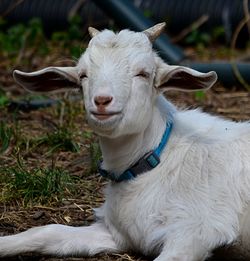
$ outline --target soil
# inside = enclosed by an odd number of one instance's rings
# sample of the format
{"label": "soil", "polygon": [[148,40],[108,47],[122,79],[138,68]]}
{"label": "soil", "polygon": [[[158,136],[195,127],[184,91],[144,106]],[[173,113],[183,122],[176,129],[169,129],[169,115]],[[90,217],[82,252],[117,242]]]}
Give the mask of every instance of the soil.
{"label": "soil", "polygon": [[[92,207],[100,206],[103,201],[102,192],[102,188],[105,182],[98,175],[86,176],[84,173],[89,155],[82,145],[82,152],[75,154],[65,152],[57,154],[57,163],[74,173],[79,175],[82,181],[81,193],[72,198],[68,198],[60,202],[26,207],[18,201],[13,202],[0,205],[0,235],[5,235],[14,234],[35,226],[57,223],[78,226],[88,225],[94,221]],[[198,97],[194,94],[174,92],[172,91],[167,94],[168,98],[181,108],[192,108],[201,107],[204,111],[238,121],[250,119],[250,93],[241,88],[234,87],[226,89],[218,83],[202,97]],[[20,119],[23,126],[34,135],[39,132],[50,128],[49,123],[53,121],[50,110],[44,109],[21,114]],[[80,260],[90,261],[99,260],[115,260],[146,261],[152,259],[128,254],[118,255],[103,255],[93,258],[57,258],[28,254],[0,260],[35,260],[39,261]],[[42,166],[51,164],[51,159],[47,157],[41,157],[38,161],[35,150],[26,158],[29,164],[37,164]],[[233,260],[230,253],[224,253],[222,258],[220,250],[212,260]],[[0,114],[0,119],[8,118],[8,112],[3,110]],[[11,164],[11,159],[6,155],[0,159]],[[87,124],[82,121],[80,128],[87,128]]]}

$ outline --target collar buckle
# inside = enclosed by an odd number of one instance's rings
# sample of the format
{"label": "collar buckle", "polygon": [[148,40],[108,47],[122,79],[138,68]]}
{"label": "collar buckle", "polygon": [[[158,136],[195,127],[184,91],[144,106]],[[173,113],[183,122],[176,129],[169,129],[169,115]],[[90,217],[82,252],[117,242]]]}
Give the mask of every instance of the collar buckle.
{"label": "collar buckle", "polygon": [[160,158],[159,157],[155,152],[156,151],[151,151],[145,155],[144,158],[151,168],[155,168],[160,162]]}

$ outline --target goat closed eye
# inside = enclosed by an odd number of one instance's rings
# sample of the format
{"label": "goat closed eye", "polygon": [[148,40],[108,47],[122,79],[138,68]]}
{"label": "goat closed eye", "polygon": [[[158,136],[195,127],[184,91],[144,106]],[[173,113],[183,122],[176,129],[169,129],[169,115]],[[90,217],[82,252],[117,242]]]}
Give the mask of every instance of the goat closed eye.
{"label": "goat closed eye", "polygon": [[135,77],[139,77],[147,79],[147,77],[148,79],[150,74],[149,73],[144,71],[141,71],[135,75]]}
{"label": "goat closed eye", "polygon": [[82,73],[80,75],[79,73],[79,78],[82,82],[82,80],[88,78],[86,73]]}

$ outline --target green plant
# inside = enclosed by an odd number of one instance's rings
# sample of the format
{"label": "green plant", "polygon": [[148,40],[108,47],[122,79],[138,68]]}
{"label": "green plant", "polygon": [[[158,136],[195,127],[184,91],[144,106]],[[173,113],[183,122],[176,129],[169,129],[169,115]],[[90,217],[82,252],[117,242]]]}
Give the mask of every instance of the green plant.
{"label": "green plant", "polygon": [[4,91],[0,89],[0,108],[2,108],[6,106],[9,102],[9,99]]}
{"label": "green plant", "polygon": [[83,135],[84,139],[88,139],[89,140],[93,138],[93,131],[91,130],[85,130],[83,133]]}
{"label": "green plant", "polygon": [[69,19],[69,24],[68,35],[70,40],[77,40],[81,41],[83,36],[82,27],[83,26],[82,17],[78,15],[75,15]]}
{"label": "green plant", "polygon": [[214,28],[213,27],[212,33],[212,37],[214,41],[223,40],[225,40],[225,28],[222,26],[218,26]]}
{"label": "green plant", "polygon": [[11,128],[6,125],[6,123],[1,121],[0,124],[0,153],[2,153],[6,151],[10,145],[11,139],[13,135],[13,132]]}
{"label": "green plant", "polygon": [[1,31],[0,34],[0,49],[3,50],[1,51],[10,55],[17,54],[18,51],[21,47],[25,37],[25,26],[22,24],[18,24],[16,25],[11,27],[6,31],[8,32]]}
{"label": "green plant", "polygon": [[37,146],[44,144],[50,147],[49,154],[59,150],[69,151],[74,152],[78,152],[79,150],[79,146],[73,139],[73,135],[71,131],[70,131],[65,127],[61,127],[51,133],[48,133],[47,135],[34,140],[33,143]]}
{"label": "green plant", "polygon": [[42,22],[38,18],[34,18],[27,22],[15,24],[10,26],[5,20],[0,17],[0,47],[1,57],[8,60],[3,63],[7,70],[11,70],[22,61],[22,66],[26,65],[28,67],[33,64],[34,59],[36,59],[35,65],[43,57],[51,53],[58,56],[61,51],[61,56],[67,57],[71,56],[75,61],[79,58],[86,46],[83,40],[83,27],[82,18],[79,16],[74,16],[69,21],[67,30],[59,32],[55,32],[50,35],[49,38],[45,35]]}
{"label": "green plant", "polygon": [[83,37],[83,33],[82,26],[83,26],[82,19],[80,16],[75,16],[69,19],[69,27],[67,31],[68,32],[63,31],[55,32],[53,33],[51,38],[53,42],[61,42],[63,47],[65,47],[69,48],[70,53],[73,57],[78,58],[84,50],[82,49],[84,48],[79,47],[79,41],[82,41]]}
{"label": "green plant", "polygon": [[147,9],[146,10],[145,9],[143,13],[144,15],[144,16],[148,18],[152,18],[153,16],[153,12],[151,10]]}
{"label": "green plant", "polygon": [[35,168],[28,170],[19,157],[16,165],[12,167],[4,167],[0,169],[0,183],[3,189],[0,197],[0,201],[6,201],[22,199],[24,202],[26,204],[34,202],[45,203],[51,200],[55,200],[57,201],[63,198],[64,195],[72,191],[72,183],[73,181],[69,174],[64,170],[55,167],[49,168]]}
{"label": "green plant", "polygon": [[97,162],[100,160],[101,156],[101,151],[98,143],[94,141],[91,143],[90,144],[90,148],[91,164],[91,170],[90,168],[91,173],[96,173],[97,171]]}
{"label": "green plant", "polygon": [[3,28],[1,27],[5,26],[6,22],[6,20],[2,17],[0,15],[0,27]]}
{"label": "green plant", "polygon": [[[20,23],[12,26],[7,29],[7,31],[1,29],[0,36],[0,48],[6,56],[16,56],[25,49],[28,48],[35,47],[38,52],[42,54],[47,54],[48,51],[41,21],[37,18],[33,18],[35,19],[30,20],[27,25]],[[2,23],[0,23],[0,30],[1,28]]]}
{"label": "green plant", "polygon": [[211,40],[211,38],[209,34],[202,32],[197,29],[195,29],[185,38],[185,42],[186,44],[195,45],[204,45],[208,44]]}
{"label": "green plant", "polygon": [[196,91],[195,94],[195,100],[198,101],[203,101],[205,98],[205,92],[203,91]]}

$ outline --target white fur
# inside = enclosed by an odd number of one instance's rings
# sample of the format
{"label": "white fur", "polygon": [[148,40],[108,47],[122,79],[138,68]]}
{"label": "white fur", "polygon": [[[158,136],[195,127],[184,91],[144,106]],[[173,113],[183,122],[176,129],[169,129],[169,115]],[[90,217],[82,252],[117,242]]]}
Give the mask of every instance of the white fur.
{"label": "white fur", "polygon": [[[143,33],[136,33],[125,30],[118,34],[105,30],[92,39],[87,50],[80,60],[76,68],[78,74],[84,73],[88,76],[82,80],[86,111],[90,126],[99,134],[105,169],[115,172],[118,176],[145,153],[158,146],[166,125],[166,121],[173,121],[173,130],[167,145],[161,156],[161,163],[154,169],[128,182],[111,183],[106,187],[105,194],[106,201],[101,208],[96,211],[98,222],[89,227],[73,228],[57,225],[53,225],[32,229],[17,235],[0,238],[0,256],[11,255],[29,251],[35,251],[48,254],[67,255],[91,255],[102,252],[114,252],[135,251],[147,255],[156,256],[155,261],[185,261],[205,260],[214,248],[234,243],[247,256],[250,250],[250,205],[250,123],[237,123],[209,115],[198,110],[179,111],[159,93],[172,88],[185,89],[184,81],[190,90],[196,88],[188,86],[197,79],[197,89],[210,87],[216,79],[215,73],[202,74],[184,67],[173,67],[163,63],[152,50],[151,44]],[[121,113],[106,120],[98,120],[91,112],[97,110],[94,100],[94,96],[110,96],[114,98],[106,110]],[[137,76],[140,71],[148,72],[148,77]],[[177,81],[170,82],[175,76]]]}

